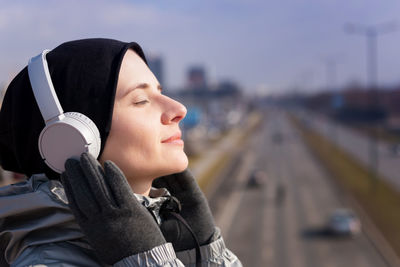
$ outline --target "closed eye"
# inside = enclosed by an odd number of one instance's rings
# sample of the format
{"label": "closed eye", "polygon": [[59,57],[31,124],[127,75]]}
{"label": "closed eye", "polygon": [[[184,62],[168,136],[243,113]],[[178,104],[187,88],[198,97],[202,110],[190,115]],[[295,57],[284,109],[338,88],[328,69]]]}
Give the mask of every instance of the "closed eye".
{"label": "closed eye", "polygon": [[136,105],[143,105],[147,103],[149,103],[149,101],[147,100],[143,100],[141,101],[133,103]]}

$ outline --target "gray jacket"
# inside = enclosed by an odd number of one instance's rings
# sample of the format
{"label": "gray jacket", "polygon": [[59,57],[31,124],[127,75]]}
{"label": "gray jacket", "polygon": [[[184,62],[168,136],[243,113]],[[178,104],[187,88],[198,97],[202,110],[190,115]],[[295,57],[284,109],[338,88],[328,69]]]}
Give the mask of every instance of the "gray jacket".
{"label": "gray jacket", "polygon": [[[99,261],[94,254],[93,250],[85,239],[69,208],[62,184],[58,181],[49,179],[43,175],[34,175],[27,181],[0,188],[0,267],[7,266],[35,266],[39,267],[52,266],[68,267],[73,266],[108,266]],[[113,265],[120,267],[147,266],[195,266],[195,249],[175,253],[171,242],[166,244],[156,247],[147,252],[141,253],[125,258]],[[201,247],[202,261],[202,266],[243,266],[234,254],[226,248],[217,228],[215,239],[211,244]]]}

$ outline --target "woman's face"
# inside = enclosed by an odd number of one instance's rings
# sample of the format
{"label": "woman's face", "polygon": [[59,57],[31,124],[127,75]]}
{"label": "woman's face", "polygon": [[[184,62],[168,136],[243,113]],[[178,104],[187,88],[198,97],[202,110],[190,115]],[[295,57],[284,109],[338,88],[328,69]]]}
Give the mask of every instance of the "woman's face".
{"label": "woman's face", "polygon": [[181,139],[181,132],[178,124],[186,116],[186,108],[180,103],[162,94],[160,85],[156,78],[141,58],[132,50],[128,50],[123,59],[119,75],[113,113],[111,130],[100,159],[102,163],[107,160],[113,161],[124,173],[130,183],[143,179],[147,180],[182,171],[188,166],[188,159],[183,150],[184,145]]}

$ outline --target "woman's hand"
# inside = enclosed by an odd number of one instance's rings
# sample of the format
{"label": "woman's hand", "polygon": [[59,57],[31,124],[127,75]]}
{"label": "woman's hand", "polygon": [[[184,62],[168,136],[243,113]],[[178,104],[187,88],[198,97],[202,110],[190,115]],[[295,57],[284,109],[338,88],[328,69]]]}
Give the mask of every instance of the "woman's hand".
{"label": "woman's hand", "polygon": [[[181,205],[180,215],[185,219],[195,234],[200,245],[210,244],[215,230],[214,220],[206,199],[204,195],[200,189],[191,173],[187,169],[183,172],[158,178],[153,182],[153,186],[160,188],[165,188],[175,197],[180,201]],[[174,219],[167,219],[162,223],[160,227],[167,241],[172,243],[176,251],[180,251],[194,248],[195,244],[189,231],[178,221]]]}
{"label": "woman's hand", "polygon": [[82,153],[80,160],[72,159],[68,159],[65,165],[65,172],[62,173],[62,183],[64,184],[70,207],[79,225],[100,259],[109,264],[113,264],[126,257],[142,252],[147,251],[166,242],[156,222],[146,208],[137,201],[122,171],[111,161],[104,162],[104,170],[96,159],[88,153]]}

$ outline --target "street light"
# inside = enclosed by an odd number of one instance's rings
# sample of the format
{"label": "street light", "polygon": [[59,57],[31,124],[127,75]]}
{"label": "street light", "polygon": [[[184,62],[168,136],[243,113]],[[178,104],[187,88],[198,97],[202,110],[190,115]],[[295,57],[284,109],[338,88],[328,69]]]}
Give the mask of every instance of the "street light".
{"label": "street light", "polygon": [[[396,30],[397,26],[396,22],[391,22],[370,26],[357,25],[348,23],[349,24],[345,24],[344,31],[350,34],[358,34],[366,36],[367,46],[367,80],[370,90],[377,90],[378,76],[378,69],[377,54],[378,50],[377,45],[377,37],[380,35],[392,32]],[[370,175],[372,181],[376,181],[376,174],[378,171],[379,162],[377,146],[377,141],[375,137],[371,134],[370,139],[369,151],[370,157]],[[371,92],[371,104],[376,104],[379,98],[375,98]]]}
{"label": "street light", "polygon": [[[325,61],[326,67],[326,78],[327,86],[326,88],[332,92],[331,103],[331,107],[334,111],[330,115],[334,118],[335,114],[335,111],[336,107],[334,102],[335,102],[339,94],[338,93],[338,89],[336,84],[337,70],[337,62],[334,58],[330,58]],[[335,120],[336,119],[332,119],[331,124],[329,131],[331,135],[332,140],[335,145],[339,145],[337,143],[337,137],[336,124]]]}
{"label": "street light", "polygon": [[380,35],[392,32],[397,29],[397,22],[389,22],[387,23],[370,26],[366,26],[353,24],[345,24],[345,32],[352,34],[356,34],[365,35],[367,38],[367,79],[372,89],[377,85],[378,76],[377,47],[377,37]]}

